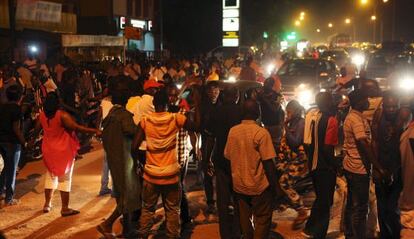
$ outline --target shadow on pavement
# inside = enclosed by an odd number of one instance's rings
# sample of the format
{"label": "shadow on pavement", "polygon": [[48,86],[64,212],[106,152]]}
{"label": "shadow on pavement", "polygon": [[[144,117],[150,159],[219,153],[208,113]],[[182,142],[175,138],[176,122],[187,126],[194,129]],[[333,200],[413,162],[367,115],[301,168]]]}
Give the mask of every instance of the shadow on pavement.
{"label": "shadow on pavement", "polygon": [[33,192],[37,194],[43,193],[41,192],[37,192],[35,189],[39,183],[42,175],[40,174],[30,174],[32,175],[28,175],[27,178],[19,179],[16,180],[16,185],[19,185],[16,187],[15,198],[20,198],[27,194],[28,193]]}
{"label": "shadow on pavement", "polygon": [[32,216],[27,218],[12,225],[6,228],[2,229],[3,232],[9,232],[7,231],[12,230],[16,228],[17,228],[22,225],[44,214],[42,213],[44,212],[39,211],[37,212],[33,215]]}
{"label": "shadow on pavement", "polygon": [[[100,198],[96,198],[90,201],[80,209],[81,213],[77,215],[69,217],[60,217],[56,219],[44,226],[33,232],[33,233],[26,237],[27,238],[33,239],[38,238],[47,238],[53,236],[62,232],[74,226],[76,226],[77,221],[76,219],[85,215],[85,211],[86,213],[90,208],[94,207],[97,202],[101,200]],[[94,215],[95,219],[96,215]]]}

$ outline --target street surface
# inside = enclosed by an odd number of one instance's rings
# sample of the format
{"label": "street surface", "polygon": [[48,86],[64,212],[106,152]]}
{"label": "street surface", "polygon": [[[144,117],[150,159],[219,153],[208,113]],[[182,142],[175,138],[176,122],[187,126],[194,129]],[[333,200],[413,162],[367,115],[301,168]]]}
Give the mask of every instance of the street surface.
{"label": "street surface", "polygon": [[[10,239],[27,238],[33,239],[42,238],[102,238],[95,228],[114,210],[115,200],[109,196],[97,197],[100,185],[100,176],[103,154],[101,145],[96,145],[90,153],[83,155],[82,159],[76,161],[74,170],[70,206],[81,211],[80,215],[64,218],[60,216],[60,195],[55,193],[53,201],[53,207],[51,212],[46,214],[42,213],[42,209],[44,201],[43,188],[43,175],[46,169],[41,161],[29,163],[20,171],[17,183],[16,196],[20,201],[19,205],[0,208],[0,228]],[[219,238],[218,226],[216,217],[205,217],[204,212],[206,205],[203,190],[189,191],[189,197],[191,214],[195,219],[194,229],[186,231],[184,238],[201,239],[208,239]],[[287,238],[291,239],[300,238],[301,229],[292,231],[291,224],[297,213],[288,208],[285,212],[275,212],[273,216],[273,229],[272,238]],[[338,191],[335,195],[335,202],[333,209],[328,238],[343,238],[339,230],[342,199]],[[158,209],[155,228],[161,225],[163,212]],[[186,185],[193,185],[195,180],[195,174],[189,174]],[[119,221],[114,226],[114,231],[118,234],[122,231]],[[305,197],[305,205],[310,206],[312,202],[312,195]],[[164,238],[163,234],[158,234],[153,238]]]}

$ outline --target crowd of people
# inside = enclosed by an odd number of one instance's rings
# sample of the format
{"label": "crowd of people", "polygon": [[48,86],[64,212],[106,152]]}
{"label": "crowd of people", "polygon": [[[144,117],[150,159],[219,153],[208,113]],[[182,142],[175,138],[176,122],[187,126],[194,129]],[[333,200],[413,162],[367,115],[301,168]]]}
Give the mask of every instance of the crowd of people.
{"label": "crowd of people", "polygon": [[[122,216],[123,236],[127,238],[146,238],[150,235],[159,197],[165,212],[166,238],[180,238],[182,231],[194,223],[189,211],[185,181],[190,160],[197,162],[199,181],[204,187],[207,206],[206,214],[218,214],[220,238],[268,238],[271,231],[273,211],[290,207],[298,212],[292,226],[296,230],[304,226],[302,234],[305,238],[326,238],[335,191],[339,179],[345,178],[346,186],[343,219],[345,238],[374,238],[378,221],[380,238],[414,238],[414,166],[414,124],[410,123],[414,110],[414,100],[402,105],[399,93],[391,91],[382,92],[376,80],[360,79],[358,87],[337,102],[330,92],[320,92],[315,97],[316,106],[308,111],[297,101],[283,102],[283,89],[280,81],[271,76],[264,80],[253,60],[249,59],[244,63],[237,60],[225,61],[184,60],[150,64],[141,62],[133,62],[123,65],[115,61],[103,71],[72,65],[62,60],[53,65],[40,64],[33,58],[21,64],[9,64],[0,69],[0,111],[4,113],[0,125],[0,151],[4,164],[0,179],[0,192],[5,206],[13,206],[20,202],[14,198],[19,161],[24,159],[22,152],[31,152],[41,134],[41,153],[46,170],[43,212],[47,213],[54,209],[50,199],[56,189],[62,197],[61,216],[77,215],[80,211],[68,207],[75,159],[81,158],[79,150],[82,144],[78,139],[95,137],[101,141],[104,149],[100,197],[109,194],[116,199],[116,207],[112,214],[96,228],[106,238],[114,238],[112,228],[115,221]],[[309,211],[297,186],[298,182],[311,178],[316,198]],[[219,80],[231,73],[242,81],[263,82],[262,86],[243,90],[234,85],[223,87]],[[368,214],[376,209],[377,213],[374,223],[368,223]]]}

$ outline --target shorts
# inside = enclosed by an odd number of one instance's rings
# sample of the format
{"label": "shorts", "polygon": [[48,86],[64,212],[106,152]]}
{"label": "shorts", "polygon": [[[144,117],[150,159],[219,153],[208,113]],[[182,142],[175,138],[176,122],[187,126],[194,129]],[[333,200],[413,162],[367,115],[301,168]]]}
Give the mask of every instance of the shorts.
{"label": "shorts", "polygon": [[64,175],[60,176],[52,176],[52,174],[47,170],[45,177],[45,189],[59,190],[60,191],[67,192],[71,192],[72,176],[74,164],[73,162],[71,169]]}

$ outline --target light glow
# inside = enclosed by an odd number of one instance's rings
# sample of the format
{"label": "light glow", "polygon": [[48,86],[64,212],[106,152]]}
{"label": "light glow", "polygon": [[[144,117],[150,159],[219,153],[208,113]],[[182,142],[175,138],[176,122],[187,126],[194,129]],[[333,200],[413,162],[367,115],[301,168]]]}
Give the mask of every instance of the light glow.
{"label": "light glow", "polygon": [[406,90],[413,90],[414,88],[414,77],[408,76],[404,77],[400,82],[399,85],[401,89]]}
{"label": "light glow", "polygon": [[352,57],[352,63],[356,65],[358,67],[362,66],[365,62],[365,56],[361,54],[357,54],[353,56]]}

